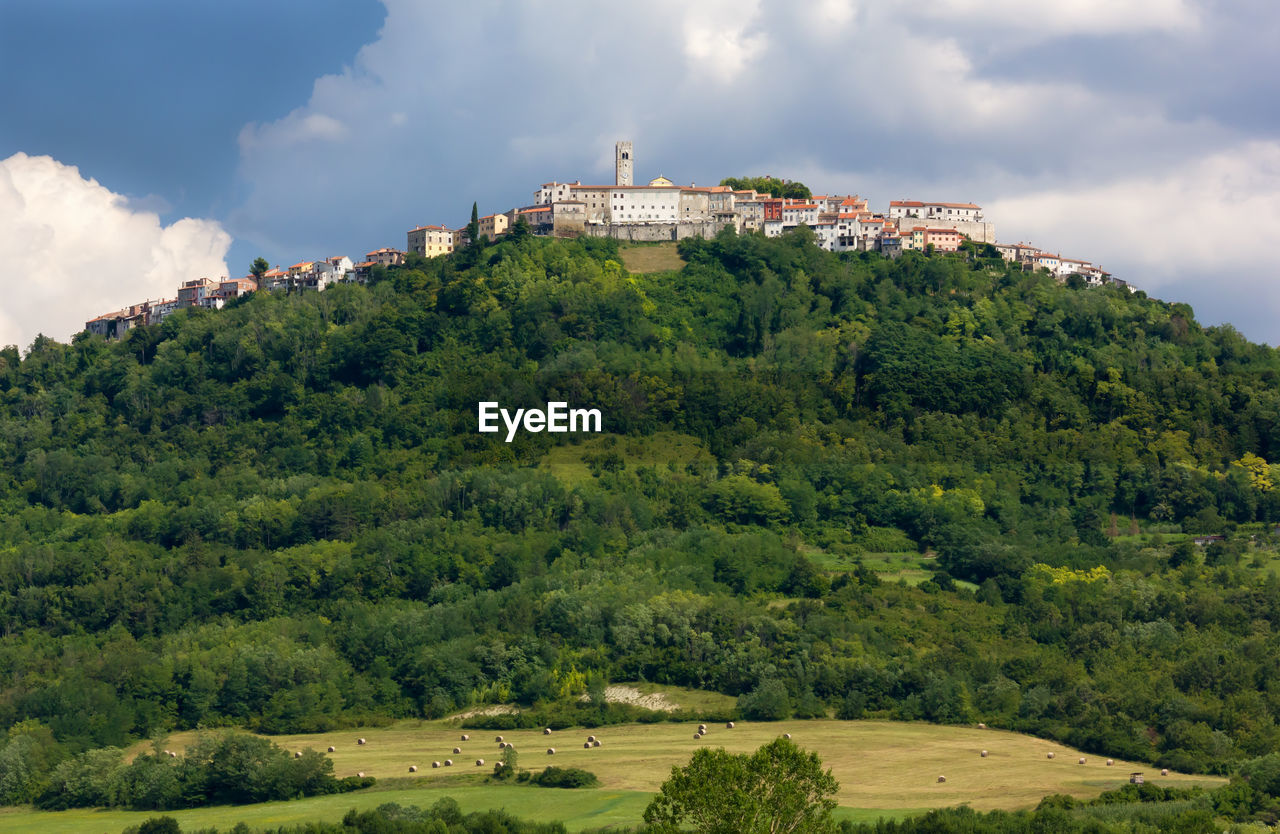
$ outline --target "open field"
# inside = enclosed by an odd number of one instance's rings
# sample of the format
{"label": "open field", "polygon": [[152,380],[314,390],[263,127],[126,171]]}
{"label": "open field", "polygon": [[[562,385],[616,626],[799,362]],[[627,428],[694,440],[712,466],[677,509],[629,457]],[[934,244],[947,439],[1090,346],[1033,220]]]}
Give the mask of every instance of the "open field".
{"label": "open field", "polygon": [[620,252],[624,265],[629,272],[638,273],[651,273],[669,271],[679,271],[686,264],[677,252],[677,244],[672,242],[648,244],[633,244],[620,246]]}
{"label": "open field", "polygon": [[[717,723],[700,742],[692,739],[697,722],[642,724],[556,731],[548,737],[537,730],[493,731],[461,730],[448,721],[402,721],[391,726],[271,738],[288,750],[337,748],[331,756],[339,777],[361,772],[380,778],[373,790],[283,803],[198,809],[173,813],[186,827],[213,826],[226,828],[241,820],[261,826],[338,818],[350,808],[369,809],[385,802],[426,806],[444,796],[452,796],[468,811],[499,807],[534,820],[563,820],[572,831],[635,821],[673,766],[684,764],[697,746],[721,746],[732,752],[748,752],[788,731],[799,746],[816,751],[840,782],[841,815],[861,819],[898,817],[926,809],[967,804],[979,810],[1026,808],[1053,792],[1088,798],[1125,783],[1131,770],[1143,770],[1148,780],[1157,784],[1214,786],[1225,781],[1215,777],[1174,774],[1162,778],[1152,767],[1090,756],[1084,766],[1077,764],[1079,752],[1038,738],[997,730],[893,722],[817,720],[768,723],[739,722],[732,731]],[[520,752],[520,767],[534,770],[551,763],[588,769],[600,777],[601,788],[569,791],[482,783],[500,754],[494,737],[500,734]],[[115,811],[36,812],[16,809],[0,811],[0,829],[8,832],[117,831],[155,814]],[[180,751],[195,738],[195,733],[179,733],[162,740],[161,747]],[[588,733],[600,737],[603,746],[584,750],[582,745]],[[432,769],[431,761],[454,760],[453,767]]]}
{"label": "open field", "polygon": [[540,465],[570,487],[591,480],[593,476],[588,460],[614,456],[616,464],[630,471],[642,466],[663,467],[670,465],[682,467],[692,463],[714,464],[714,459],[696,438],[672,431],[661,431],[645,437],[633,437],[609,434],[587,436],[579,442],[552,447],[543,458]]}

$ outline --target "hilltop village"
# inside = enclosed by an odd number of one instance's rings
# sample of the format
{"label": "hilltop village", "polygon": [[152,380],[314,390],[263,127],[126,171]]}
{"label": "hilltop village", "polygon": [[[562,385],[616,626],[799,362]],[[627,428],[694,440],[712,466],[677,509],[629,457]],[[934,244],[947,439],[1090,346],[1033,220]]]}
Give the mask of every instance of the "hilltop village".
{"label": "hilltop village", "polygon": [[[908,250],[954,253],[965,240],[992,245],[1005,260],[1020,263],[1026,270],[1045,269],[1062,281],[1075,274],[1091,285],[1110,283],[1129,286],[1089,261],[1064,256],[1025,243],[998,243],[994,224],[986,219],[980,206],[970,203],[892,200],[885,213],[872,212],[868,200],[856,195],[815,195],[805,198],[787,198],[723,185],[706,187],[681,186],[660,175],[644,185],[635,185],[633,143],[624,140],[615,146],[615,183],[600,185],[551,181],[536,188],[531,204],[478,218],[478,235],[495,241],[519,225],[532,234],[557,237],[598,236],[633,242],[673,241],[694,236],[711,237],[726,228],[776,237],[803,224],[813,230],[816,245],[833,252],[874,251],[893,258]],[[193,307],[219,309],[231,300],[253,291],[321,291],[338,282],[367,282],[374,267],[402,264],[408,252],[427,257],[446,255],[469,243],[467,226],[424,225],[408,230],[405,250],[385,246],[367,253],[359,263],[342,254],[303,262],[236,279],[199,278],[181,282],[175,298],[141,302],[86,321],[86,331],[117,339],[136,326],[157,323],[177,310]]]}

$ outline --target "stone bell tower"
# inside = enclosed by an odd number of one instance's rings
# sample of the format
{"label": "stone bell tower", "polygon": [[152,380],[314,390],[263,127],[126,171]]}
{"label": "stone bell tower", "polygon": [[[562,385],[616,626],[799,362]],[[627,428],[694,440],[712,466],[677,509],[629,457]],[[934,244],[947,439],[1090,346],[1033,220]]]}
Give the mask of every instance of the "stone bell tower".
{"label": "stone bell tower", "polygon": [[616,186],[633,186],[633,174],[632,141],[618,141],[616,145]]}

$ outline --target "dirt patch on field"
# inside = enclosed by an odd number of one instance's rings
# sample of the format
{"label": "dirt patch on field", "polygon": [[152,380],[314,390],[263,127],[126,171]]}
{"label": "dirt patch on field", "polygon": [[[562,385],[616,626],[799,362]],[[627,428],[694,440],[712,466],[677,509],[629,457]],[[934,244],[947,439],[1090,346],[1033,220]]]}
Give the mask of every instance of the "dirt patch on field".
{"label": "dirt patch on field", "polygon": [[449,716],[449,720],[463,720],[479,716],[492,716],[516,713],[520,711],[513,705],[491,705],[466,711]]}
{"label": "dirt patch on field", "polygon": [[672,712],[680,708],[679,704],[672,701],[663,693],[659,692],[645,695],[633,687],[620,685],[605,687],[605,701],[629,704],[653,711]]}

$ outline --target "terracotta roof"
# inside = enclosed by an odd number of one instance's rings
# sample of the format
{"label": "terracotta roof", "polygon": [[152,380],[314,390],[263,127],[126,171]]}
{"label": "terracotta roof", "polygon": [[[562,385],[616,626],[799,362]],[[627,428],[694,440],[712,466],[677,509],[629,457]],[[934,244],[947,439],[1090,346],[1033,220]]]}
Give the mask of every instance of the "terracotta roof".
{"label": "terracotta roof", "polygon": [[450,231],[447,227],[440,225],[427,225],[423,226],[419,226],[412,229],[409,231],[431,230]]}

